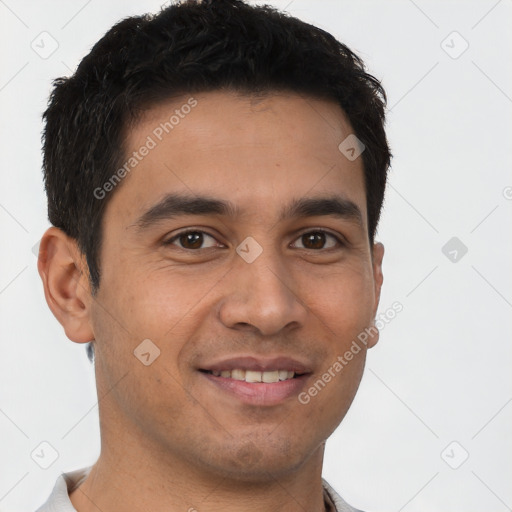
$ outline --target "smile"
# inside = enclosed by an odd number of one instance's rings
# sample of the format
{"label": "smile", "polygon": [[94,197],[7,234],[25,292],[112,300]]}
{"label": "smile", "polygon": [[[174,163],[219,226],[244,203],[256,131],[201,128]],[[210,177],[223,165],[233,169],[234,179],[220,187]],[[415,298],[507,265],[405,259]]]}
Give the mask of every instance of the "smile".
{"label": "smile", "polygon": [[299,375],[296,372],[287,370],[279,370],[261,371],[238,369],[231,370],[221,370],[205,371],[205,372],[215,376],[240,381],[244,381],[248,383],[275,383],[292,379]]}
{"label": "smile", "polygon": [[212,361],[205,362],[196,368],[201,376],[205,378],[210,389],[218,396],[226,398],[235,405],[245,404],[261,406],[275,406],[297,396],[304,389],[307,380],[313,373],[313,368],[305,361],[301,362],[292,357],[277,354],[273,357],[263,357],[245,354],[236,355]]}

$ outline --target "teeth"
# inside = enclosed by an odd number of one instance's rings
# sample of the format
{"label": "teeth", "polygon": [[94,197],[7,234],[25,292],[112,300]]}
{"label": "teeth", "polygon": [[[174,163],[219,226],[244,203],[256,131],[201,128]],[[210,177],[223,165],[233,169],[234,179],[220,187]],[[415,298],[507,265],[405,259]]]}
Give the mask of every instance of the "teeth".
{"label": "teeth", "polygon": [[231,378],[237,380],[245,380],[245,376],[246,372],[243,370],[236,369],[231,371]]}
{"label": "teeth", "polygon": [[279,379],[280,381],[287,380],[288,378],[288,371],[284,370],[279,370],[278,375],[279,375]]}
{"label": "teeth", "polygon": [[279,371],[265,371],[267,372],[262,372],[262,382],[269,383],[274,383],[279,381]]}
{"label": "teeth", "polygon": [[248,382],[261,382],[262,380],[262,372],[258,371],[254,371],[248,370],[245,373],[245,381]]}
{"label": "teeth", "polygon": [[210,373],[216,376],[220,376],[226,378],[231,378],[235,380],[245,381],[251,383],[274,383],[286,380],[291,379],[295,376],[295,372],[285,370],[259,371],[237,369],[231,370],[233,371],[225,370],[221,371],[215,370]]}

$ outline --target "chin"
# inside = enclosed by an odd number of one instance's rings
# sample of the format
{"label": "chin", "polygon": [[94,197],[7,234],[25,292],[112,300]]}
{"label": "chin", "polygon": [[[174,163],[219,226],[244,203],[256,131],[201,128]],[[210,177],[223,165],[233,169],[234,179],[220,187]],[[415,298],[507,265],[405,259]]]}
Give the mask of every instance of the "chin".
{"label": "chin", "polygon": [[253,441],[247,441],[231,447],[225,457],[220,460],[216,457],[209,463],[215,467],[220,476],[241,482],[259,484],[280,478],[284,478],[295,473],[313,454],[315,450],[307,450],[300,440],[292,444],[289,439],[273,439],[270,443],[267,435],[266,439],[256,436]]}

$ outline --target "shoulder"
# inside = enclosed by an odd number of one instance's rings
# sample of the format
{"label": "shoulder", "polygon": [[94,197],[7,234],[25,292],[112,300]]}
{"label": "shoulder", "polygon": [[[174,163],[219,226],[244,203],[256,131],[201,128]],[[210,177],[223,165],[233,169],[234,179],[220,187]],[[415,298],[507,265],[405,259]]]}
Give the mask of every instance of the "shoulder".
{"label": "shoulder", "polygon": [[35,511],[38,512],[76,512],[69,498],[69,493],[78,486],[79,486],[89,473],[92,467],[92,466],[84,468],[59,475],[51,493],[47,501]]}
{"label": "shoulder", "polygon": [[364,512],[356,509],[351,506],[346,502],[343,499],[328,483],[326,480],[322,479],[324,489],[330,498],[335,507],[335,512]]}

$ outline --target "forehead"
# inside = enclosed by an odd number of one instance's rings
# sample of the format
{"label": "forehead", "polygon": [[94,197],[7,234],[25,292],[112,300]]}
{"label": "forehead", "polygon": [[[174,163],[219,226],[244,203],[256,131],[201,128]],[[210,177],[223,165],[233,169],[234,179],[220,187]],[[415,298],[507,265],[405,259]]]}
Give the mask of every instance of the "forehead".
{"label": "forehead", "polygon": [[[135,147],[149,133],[157,143],[172,144],[173,137],[183,139],[193,134],[206,136],[188,140],[197,149],[225,146],[240,146],[254,144],[283,147],[284,144],[310,148],[316,145],[318,154],[326,146],[338,146],[340,137],[344,138],[353,131],[347,118],[339,105],[333,101],[323,100],[290,92],[276,92],[254,95],[245,93],[222,91],[215,91],[190,95],[183,95],[158,104],[145,111],[137,124],[128,134],[128,146]],[[287,133],[286,140],[276,140],[275,135]]]}
{"label": "forehead", "polygon": [[334,102],[294,94],[274,93],[258,98],[231,92],[216,91],[182,96],[159,104],[146,111],[126,137],[126,162],[131,161],[122,183],[111,201],[109,208],[128,220],[168,193],[176,193],[223,198],[239,206],[238,211],[259,216],[281,212],[285,196],[297,198],[337,193],[358,204],[366,221],[366,203],[362,159],[348,160],[338,147],[353,131],[341,108]]}

